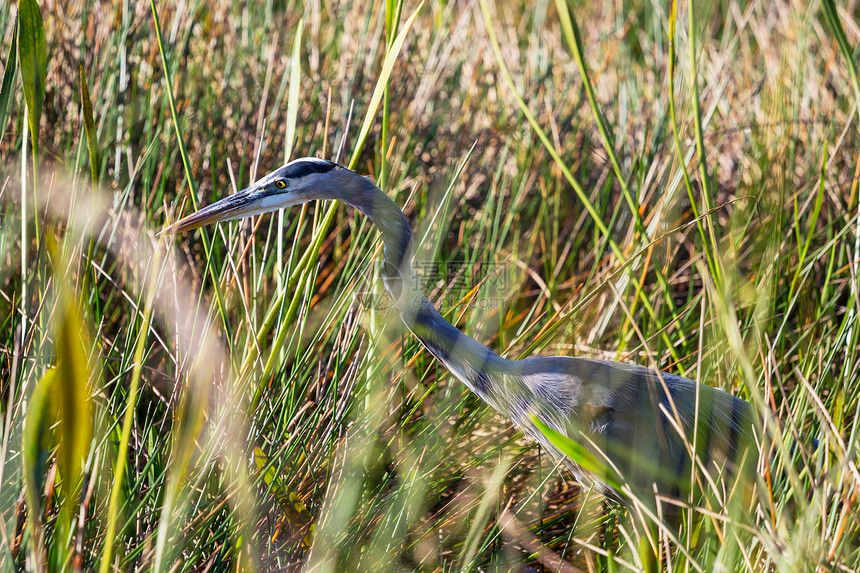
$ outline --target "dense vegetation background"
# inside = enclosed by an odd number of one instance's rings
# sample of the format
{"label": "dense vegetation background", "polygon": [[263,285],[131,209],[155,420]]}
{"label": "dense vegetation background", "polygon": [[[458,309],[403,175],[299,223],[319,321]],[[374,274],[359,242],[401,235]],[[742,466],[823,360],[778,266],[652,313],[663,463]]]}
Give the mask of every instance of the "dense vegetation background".
{"label": "dense vegetation background", "polygon": [[[710,1],[670,5],[664,2],[364,2],[70,2],[24,0],[0,5],[3,75],[0,111],[0,569],[193,571],[235,570],[616,571],[654,566],[677,570],[851,571],[860,568],[856,416],[860,403],[858,136],[857,3]],[[385,306],[375,274],[380,241],[367,220],[343,206],[321,204],[174,237],[154,237],[166,224],[249,183],[290,158],[309,155],[335,159],[374,179],[405,211],[419,239],[416,260],[426,291],[454,324],[510,359],[539,353],[602,357],[644,364],[703,381],[752,401],[782,440],[762,440],[755,496],[741,508],[713,495],[679,527],[633,527],[638,518],[586,489],[434,362]]]}

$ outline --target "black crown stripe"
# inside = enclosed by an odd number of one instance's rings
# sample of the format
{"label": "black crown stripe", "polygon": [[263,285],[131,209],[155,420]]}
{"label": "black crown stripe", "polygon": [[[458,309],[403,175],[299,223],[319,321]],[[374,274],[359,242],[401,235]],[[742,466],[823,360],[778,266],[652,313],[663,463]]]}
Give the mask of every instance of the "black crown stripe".
{"label": "black crown stripe", "polygon": [[321,160],[317,161],[307,160],[302,161],[300,160],[292,163],[285,167],[282,173],[283,177],[290,179],[299,178],[316,173],[326,173],[336,168],[337,164],[329,161]]}

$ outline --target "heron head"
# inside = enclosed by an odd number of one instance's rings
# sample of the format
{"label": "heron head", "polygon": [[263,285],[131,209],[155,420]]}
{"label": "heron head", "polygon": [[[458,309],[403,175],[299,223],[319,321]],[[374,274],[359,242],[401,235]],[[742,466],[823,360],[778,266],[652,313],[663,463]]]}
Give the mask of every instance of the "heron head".
{"label": "heron head", "polygon": [[324,180],[329,179],[335,170],[346,170],[335,163],[320,159],[309,157],[294,160],[266,175],[245,189],[205,207],[167,227],[161,233],[174,234],[195,229],[213,223],[247,217],[297,205],[318,198],[316,191],[325,187]]}

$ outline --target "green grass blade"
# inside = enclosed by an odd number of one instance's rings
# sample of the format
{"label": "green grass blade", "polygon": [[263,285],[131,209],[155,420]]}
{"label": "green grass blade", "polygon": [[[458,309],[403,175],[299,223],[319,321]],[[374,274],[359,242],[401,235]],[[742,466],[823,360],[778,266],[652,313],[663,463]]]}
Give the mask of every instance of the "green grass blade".
{"label": "green grass blade", "polygon": [[[412,14],[403,27],[387,53],[356,143],[348,166],[351,170],[356,167],[360,154],[378,108],[388,79],[411,26],[422,7],[423,2]],[[312,261],[316,260],[321,246],[327,235],[328,231],[336,213],[337,203],[333,201],[324,214],[320,224],[309,247],[296,265],[287,282],[286,288],[287,292],[294,288]],[[273,370],[276,363],[275,358],[285,339],[286,333],[279,333],[264,370],[264,374],[259,381],[260,386],[267,383],[267,378]],[[289,324],[297,307],[298,298],[294,297],[293,303],[288,309],[286,318],[282,318],[282,331]],[[241,370],[244,374],[246,366],[250,367],[252,358],[249,356],[245,361]],[[256,338],[261,339],[263,335],[259,332]]]}
{"label": "green grass blade", "polygon": [[355,169],[366,139],[374,120],[376,112],[380,104],[387,84],[395,63],[412,24],[423,6],[423,0],[406,22],[386,53],[381,72],[376,84],[354,147],[352,155],[348,165],[349,169]]}
{"label": "green grass blade", "polygon": [[855,97],[860,98],[860,79],[855,59],[855,54],[853,49],[850,45],[838,14],[837,9],[833,0],[822,0],[822,9],[824,13],[825,20],[830,28],[844,58],[849,74],[849,78],[855,91]]}
{"label": "green grass blade", "polygon": [[[857,451],[858,430],[857,160],[854,22],[845,2],[786,6],[773,33],[772,12],[753,5],[695,4],[695,52],[712,211],[703,206],[690,83],[686,2],[673,3],[487,2],[494,30],[472,5],[427,2],[411,24],[377,105],[369,105],[384,62],[418,2],[334,3],[158,2],[157,26],[124,2],[105,12],[98,3],[36,1],[43,13],[48,69],[38,145],[41,176],[34,186],[30,122],[21,85],[18,34],[8,46],[20,2],[0,2],[6,134],[0,140],[7,176],[0,184],[0,255],[4,255],[0,379],[0,570],[263,570],[327,565],[329,571],[500,571],[629,570],[714,571],[858,569],[850,452]],[[177,132],[185,146],[200,206],[247,177],[252,145],[264,164],[340,147],[346,165],[369,113],[373,116],[356,165],[403,205],[413,226],[425,292],[460,329],[510,357],[570,354],[660,366],[745,397],[763,395],[779,421],[760,442],[761,477],[752,503],[735,512],[740,492],[693,471],[678,536],[650,525],[662,517],[630,489],[630,510],[605,505],[596,489],[580,488],[511,424],[465,388],[384,309],[366,305],[383,289],[374,270],[380,237],[366,217],[330,203],[262,218],[254,233],[233,223],[176,238],[178,272],[164,264],[151,315],[147,317],[148,272],[139,272],[146,251],[122,247],[135,261],[114,254],[117,237],[193,207]],[[63,305],[43,244],[32,232],[47,209],[64,235],[67,273],[85,312],[97,318],[102,385],[92,388],[95,433],[87,458],[87,480],[69,538],[62,504],[69,486],[57,461],[61,427],[54,364]],[[214,322],[212,337],[234,347],[209,373],[186,329],[199,333]],[[106,191],[110,217],[87,217],[94,162]],[[494,34],[521,99],[546,136],[533,129],[498,65],[489,34]],[[562,159],[609,231],[602,233],[550,151]],[[712,220],[727,279],[715,289],[712,241],[705,221]],[[550,423],[610,466],[595,442]],[[823,435],[818,450],[794,444],[791,437]],[[86,77],[58,65],[71,50]],[[136,358],[143,322],[151,323],[141,360]],[[511,461],[501,480],[487,480],[503,459]],[[631,197],[639,206],[646,239],[629,207]],[[31,421],[27,460],[21,448],[28,416]],[[173,297],[171,283],[197,296]],[[277,235],[284,236],[279,264],[274,250]]]}
{"label": "green grass blade", "polygon": [[672,129],[674,147],[693,214],[697,219],[697,229],[702,242],[703,248],[708,260],[709,268],[715,268],[711,259],[710,249],[707,248],[707,239],[703,221],[699,219],[699,209],[695,200],[693,188],[683,151],[681,147],[681,139],[678,125],[675,94],[676,48],[675,44],[677,16],[677,0],[673,0],[669,17],[669,52],[668,57],[669,105],[670,121]]}
{"label": "green grass blade", "polygon": [[2,141],[6,127],[10,108],[13,97],[14,85],[17,69],[18,60],[17,51],[17,45],[18,21],[17,18],[13,27],[12,38],[9,44],[9,50],[3,77],[2,86],[0,86],[0,141]]}
{"label": "green grass blade", "polygon": [[[183,165],[186,182],[189,188],[192,204],[195,210],[199,209],[198,191],[193,175],[178,115],[176,103],[173,91],[173,83],[169,64],[163,42],[161,26],[159,19],[155,0],[150,1],[158,46],[163,68],[167,96],[178,147]],[[218,308],[223,326],[226,332],[231,331],[228,320],[228,315],[223,295],[212,265],[207,265],[208,272],[213,285]],[[211,259],[211,243],[207,231],[201,229],[200,233],[207,259]],[[233,346],[228,338],[227,344]]]}
{"label": "green grass blade", "polygon": [[[31,142],[32,172],[33,184],[32,193],[35,199],[39,186],[38,165],[37,161],[41,115],[45,94],[45,85],[47,70],[47,57],[44,26],[37,0],[22,0],[19,4],[17,41],[18,45],[19,69],[21,73],[27,120]],[[37,243],[40,242],[40,223],[37,211],[34,215],[34,237]],[[26,225],[26,200],[22,200],[22,230]],[[22,157],[22,178],[26,180],[26,171],[24,167],[24,157]],[[37,208],[38,201],[34,201],[34,208]]]}
{"label": "green grass blade", "polygon": [[491,17],[485,0],[480,0],[480,5],[491,44],[502,75],[511,92],[515,98],[521,111],[553,159],[562,171],[565,178],[573,188],[578,198],[590,216],[603,237],[607,240],[613,252],[622,263],[625,259],[617,244],[612,238],[609,230],[586,193],[583,187],[573,175],[544,130],[538,124],[537,120],[516,88],[503,57],[499,43],[495,33]]}
{"label": "green grass blade", "polygon": [[36,0],[20,0],[19,8],[18,51],[24,96],[27,106],[29,124],[33,150],[33,155],[37,156],[41,114],[43,102],[45,97],[45,85],[47,69],[47,57],[44,26],[41,13]]}
{"label": "green grass blade", "polygon": [[77,301],[64,275],[67,266],[59,254],[53,238],[49,236],[47,243],[53,259],[58,295],[52,326],[56,343],[56,363],[37,384],[29,407],[24,437],[25,477],[31,514],[31,532],[35,543],[40,543],[39,516],[42,511],[43,480],[47,472],[46,464],[52,447],[56,447],[56,455],[62,493],[59,512],[51,537],[51,563],[53,568],[63,568],[72,546],[71,525],[79,504],[84,464],[90,445],[92,433],[92,418],[90,400],[90,381],[95,379],[94,368],[89,362],[91,343],[77,306]]}
{"label": "green grass blade", "polygon": [[[87,328],[82,320],[77,300],[71,286],[63,276],[68,264],[57,254],[58,248],[51,249],[55,270],[54,278],[58,288],[58,308],[53,326],[56,330],[56,348],[57,360],[53,381],[55,398],[58,402],[59,436],[57,452],[57,459],[64,492],[55,534],[52,560],[56,566],[62,566],[72,546],[71,530],[73,517],[77,514],[84,466],[90,445],[92,433],[92,409],[89,398],[91,382],[99,388],[96,364],[90,364],[88,358],[92,345]],[[50,239],[49,247],[54,243]]]}
{"label": "green grass blade", "polygon": [[300,20],[297,27],[290,64],[290,80],[287,110],[287,119],[284,154],[284,163],[288,162],[292,156],[297,127],[298,110],[300,105],[299,99],[302,73],[301,72],[301,50],[303,27],[303,20]]}
{"label": "green grass blade", "polygon": [[[855,93],[855,100],[860,101],[860,78],[855,60],[855,52],[849,43],[833,0],[822,0],[822,7],[826,21],[836,40],[848,68],[849,77]],[[857,218],[854,248],[854,261],[853,266],[855,278],[860,271],[860,237],[860,200],[857,204]],[[855,298],[860,296],[856,279],[852,283]]]}
{"label": "green grass blade", "polygon": [[[91,180],[93,187],[93,192],[95,195],[99,182],[99,171],[100,167],[97,134],[93,115],[91,99],[84,69],[82,64],[79,69],[79,82],[86,140],[88,149],[89,157]],[[84,264],[80,290],[81,294],[81,301],[85,300],[87,289],[87,279],[90,275],[90,267],[96,242],[91,238],[88,246],[86,258]]]}
{"label": "green grass blade", "polygon": [[297,495],[286,486],[278,475],[278,471],[264,451],[259,447],[254,447],[254,458],[257,469],[263,473],[263,481],[276,500],[281,511],[280,518],[287,530],[287,535],[291,537],[302,532],[301,543],[306,549],[312,546],[315,530],[310,513],[305,505]]}
{"label": "green grass blade", "polygon": [[[65,280],[54,275],[60,285],[59,316],[55,320],[54,325],[57,330],[57,345],[56,390],[60,408],[60,428],[61,438],[58,453],[59,468],[66,487],[76,487],[80,480],[83,461],[87,454],[92,432],[91,426],[92,418],[89,397],[89,382],[94,379],[93,370],[88,361],[90,343],[86,328],[82,320],[70,285],[64,284]],[[74,502],[78,496],[70,493],[68,498]]]}
{"label": "green grass blade", "polygon": [[186,182],[190,190],[191,200],[194,208],[199,209],[198,189],[193,174],[182,131],[182,127],[179,120],[175,98],[173,91],[173,80],[163,40],[162,33],[155,0],[151,0],[150,4],[155,28],[157,41],[161,58],[167,96],[177,143],[183,165]]}
{"label": "green grass blade", "polygon": [[827,159],[828,155],[827,150],[826,144],[821,162],[820,173],[820,178],[816,200],[813,208],[813,212],[809,221],[807,234],[802,247],[799,253],[797,266],[791,284],[789,291],[789,299],[793,299],[796,291],[811,243],[817,229],[817,225],[824,197],[825,191]]}
{"label": "green grass blade", "polygon": [[51,434],[51,426],[56,416],[56,404],[53,398],[56,388],[55,382],[57,374],[55,369],[49,369],[37,384],[30,398],[25,421],[22,447],[24,463],[24,479],[29,510],[27,524],[30,537],[29,547],[32,558],[37,563],[43,563],[45,559],[44,536],[42,526],[42,494],[48,468],[48,461],[54,444]]}
{"label": "green grass blade", "polygon": [[546,438],[564,454],[585,470],[592,474],[619,491],[623,490],[623,482],[613,469],[601,460],[585,447],[549,426],[536,417],[531,415],[531,420]]}
{"label": "green grass blade", "polygon": [[99,571],[105,573],[111,570],[118,518],[128,454],[132,426],[136,410],[147,336],[150,331],[150,324],[158,274],[158,257],[157,254],[150,266],[151,277],[149,289],[143,313],[143,321],[138,332],[134,353],[132,374],[117,452],[108,504],[107,526],[102,552]]}
{"label": "green grass blade", "polygon": [[83,65],[81,65],[79,70],[81,98],[86,136],[90,162],[91,180],[94,186],[98,185],[99,175],[99,150],[90,94]]}
{"label": "green grass blade", "polygon": [[[301,49],[303,26],[303,20],[299,20],[296,32],[290,66],[290,78],[287,109],[287,119],[284,154],[284,163],[288,162],[292,156],[296,135],[298,111],[300,104],[299,100],[301,81]],[[276,261],[279,291],[282,287],[283,279],[283,258],[284,211],[279,209],[278,216],[277,243],[277,256]]]}
{"label": "green grass blade", "polygon": [[[562,158],[547,134],[541,127],[518,91],[503,58],[498,40],[496,37],[486,0],[479,0],[488,35],[502,75],[511,92],[514,96],[521,111],[544,146],[556,163],[567,181],[573,188],[579,200],[590,216],[594,224],[623,268],[627,262],[618,244],[614,239],[610,231],[582,186]],[[637,296],[651,316],[656,316],[653,306],[646,296],[640,291]],[[675,359],[677,358],[675,349],[665,332],[661,332],[661,337]],[[639,262],[634,257],[633,262]]]}
{"label": "green grass blade", "polygon": [[[383,108],[381,129],[380,152],[379,186],[384,192],[387,187],[388,166],[387,165],[387,154],[388,136],[390,116],[390,87],[386,81],[383,97]],[[385,16],[387,39],[387,46],[389,50],[397,36],[399,21],[403,3],[403,0],[386,0],[385,7]]]}
{"label": "green grass blade", "polygon": [[[569,48],[574,54],[589,104],[603,145],[634,221],[635,229],[643,242],[651,238],[643,223],[638,199],[633,196],[627,178],[622,172],[615,148],[615,143],[610,136],[609,130],[606,125],[606,120],[595,95],[584,56],[584,49],[579,28],[574,13],[568,9],[568,3],[564,0],[556,0],[555,4],[560,17],[562,30]],[[647,299],[638,291],[631,307],[631,313],[634,313],[638,302],[643,300],[651,317],[655,318],[655,313]],[[656,272],[656,277],[665,293],[669,291],[669,285],[662,273]],[[669,306],[673,320],[678,318],[672,299],[668,296],[664,299]]]}
{"label": "green grass blade", "polygon": [[[688,32],[689,44],[688,51],[689,57],[691,92],[691,103],[692,107],[696,149],[697,151],[703,207],[703,211],[712,211],[712,196],[709,167],[707,161],[707,154],[704,141],[704,137],[698,80],[698,67],[696,47],[695,2],[690,2],[688,9]],[[710,269],[716,283],[721,284],[723,272],[720,268],[718,249],[719,246],[713,223],[709,221],[704,221],[710,245],[706,242],[703,247],[712,253],[709,257]]]}
{"label": "green grass blade", "polygon": [[583,54],[583,47],[578,25],[574,14],[568,10],[567,0],[555,0],[556,7],[559,14],[562,29],[569,48],[574,54],[589,104],[605,150],[607,154],[630,210],[635,220],[637,229],[641,233],[645,233],[639,213],[639,206],[636,200],[632,197],[626,178],[623,174],[615,150],[615,146],[609,134],[603,114],[598,103],[589,77],[588,70]]}

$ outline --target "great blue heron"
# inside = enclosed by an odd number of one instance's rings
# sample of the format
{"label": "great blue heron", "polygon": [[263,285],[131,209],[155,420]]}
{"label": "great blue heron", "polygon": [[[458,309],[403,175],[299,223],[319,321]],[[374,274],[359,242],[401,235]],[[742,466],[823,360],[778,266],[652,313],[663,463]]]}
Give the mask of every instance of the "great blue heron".
{"label": "great blue heron", "polygon": [[[414,235],[400,208],[370,180],[330,161],[306,157],[286,164],[240,192],[220,200],[184,218],[165,229],[168,234],[191,230],[208,224],[251,216],[316,200],[341,200],[365,214],[381,232],[384,248],[381,277],[406,326],[446,368],[488,404],[507,417],[556,456],[563,457],[554,444],[536,427],[535,418],[587,448],[624,480],[636,494],[682,497],[689,491],[691,467],[731,467],[753,434],[755,414],[750,404],[723,391],[673,374],[612,361],[562,356],[507,360],[448,323],[421,291],[411,261]],[[580,482],[595,483],[604,493],[617,494],[598,477],[591,476],[569,458],[565,461]]]}

